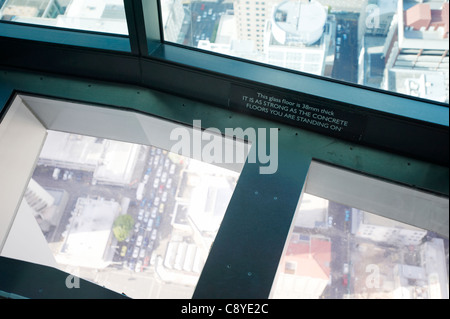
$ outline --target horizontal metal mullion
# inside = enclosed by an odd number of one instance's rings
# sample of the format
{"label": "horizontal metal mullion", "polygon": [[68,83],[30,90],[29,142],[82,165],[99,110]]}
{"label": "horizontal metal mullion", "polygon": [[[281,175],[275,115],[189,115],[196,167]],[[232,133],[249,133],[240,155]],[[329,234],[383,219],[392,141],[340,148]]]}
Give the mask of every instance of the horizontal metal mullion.
{"label": "horizontal metal mullion", "polygon": [[7,37],[17,39],[27,40],[51,43],[65,45],[70,45],[96,49],[110,50],[124,52],[130,52],[131,50],[129,40],[127,36],[95,32],[71,29],[65,29],[36,25],[30,25],[14,23],[0,22],[0,37]]}
{"label": "horizontal metal mullion", "polygon": [[[300,92],[293,92],[267,85],[257,84],[244,80],[206,72],[193,68],[187,68],[180,65],[154,60],[145,60],[142,64],[143,84],[152,88],[173,94],[223,107],[229,108],[230,97],[233,93],[233,86],[249,87],[256,91],[275,92],[281,96],[285,94],[317,103],[324,107],[338,108],[344,112],[349,109],[353,117],[358,116],[363,122],[360,135],[349,137],[343,137],[336,133],[317,130],[313,127],[299,124],[294,126],[304,129],[310,130],[340,139],[402,155],[407,156],[441,165],[448,165],[449,159],[448,145],[449,141],[448,127],[405,117],[399,116],[335,101],[327,98],[316,97]],[[241,108],[240,112],[290,124],[282,119],[269,116],[256,112],[250,113]]]}
{"label": "horizontal metal mullion", "polygon": [[[305,89],[292,90],[289,86],[283,87],[269,83],[284,84],[283,74],[289,80],[294,75],[256,65],[210,55],[194,55],[196,60],[192,62],[188,53],[184,61],[174,61],[171,54],[161,54],[169,47],[162,45],[155,57],[140,57],[122,53],[60,45],[0,37],[0,46],[8,50],[0,50],[0,65],[28,70],[38,71],[130,84],[136,84],[165,92],[256,116],[264,116],[256,112],[251,113],[242,108],[231,108],[230,100],[238,88],[248,88],[255,91],[271,92],[280,96],[291,96],[299,100],[305,99],[326,108],[331,108],[356,116],[364,122],[359,126],[360,133],[348,138],[330,131],[321,131],[309,126],[294,124],[300,128],[310,130],[333,137],[407,156],[441,165],[448,165],[449,160],[448,143],[448,125],[441,124],[448,121],[448,108],[435,104],[378,93],[375,95],[380,107],[373,109],[361,104],[353,104],[331,98],[335,95],[333,88],[336,84],[341,94],[346,95],[344,91],[348,90],[347,95],[357,91],[363,94],[364,90],[335,83],[328,89],[324,88],[321,95],[310,94],[309,88],[320,79],[311,78],[312,84],[308,82],[304,76],[298,75],[299,83],[305,83]],[[382,111],[382,107],[393,105],[394,101],[399,101],[411,109],[411,117],[404,115]],[[429,114],[428,118],[421,119],[413,109],[420,109],[420,113]],[[275,122],[284,120],[278,117],[266,117]],[[203,62],[209,69],[197,66]],[[278,78],[282,78],[281,83],[276,83]],[[201,61],[200,56],[204,56],[206,60]],[[260,79],[259,83],[251,78]],[[322,80],[321,84],[329,82]],[[351,99],[361,99],[356,96]]]}
{"label": "horizontal metal mullion", "polygon": [[139,59],[127,53],[114,52],[100,49],[89,49],[75,46],[63,45],[19,39],[4,37],[0,37],[0,47],[8,49],[0,50],[0,65],[11,68],[16,68],[21,70],[38,71],[57,74],[95,79],[125,83],[131,83],[136,84],[140,83],[139,73],[140,73]]}
{"label": "horizontal metal mullion", "polygon": [[232,78],[237,78],[267,86],[279,88],[325,98],[389,114],[407,117],[440,125],[449,126],[449,106],[443,103],[420,99],[392,92],[363,87],[350,83],[345,83],[335,80],[278,68],[273,66],[263,64],[190,48],[185,48],[171,44],[165,44],[153,53],[152,57],[169,62],[228,76]]}

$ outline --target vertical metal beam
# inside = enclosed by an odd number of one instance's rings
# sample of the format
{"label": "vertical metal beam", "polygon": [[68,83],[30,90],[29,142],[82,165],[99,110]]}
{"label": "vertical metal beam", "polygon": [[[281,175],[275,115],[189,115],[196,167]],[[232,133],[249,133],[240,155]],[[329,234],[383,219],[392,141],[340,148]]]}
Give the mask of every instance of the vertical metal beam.
{"label": "vertical metal beam", "polygon": [[307,154],[300,154],[292,151],[288,143],[281,142],[278,155],[279,164],[277,172],[272,175],[265,175],[260,173],[260,163],[246,163],[226,213],[199,280],[193,298],[198,299],[265,299],[269,297],[272,286],[284,247],[307,175],[312,158]]}
{"label": "vertical metal beam", "polygon": [[160,18],[160,10],[159,1],[155,0],[124,0],[124,3],[129,34],[131,50],[133,54],[141,56],[146,56],[160,46],[162,39],[162,32]]}

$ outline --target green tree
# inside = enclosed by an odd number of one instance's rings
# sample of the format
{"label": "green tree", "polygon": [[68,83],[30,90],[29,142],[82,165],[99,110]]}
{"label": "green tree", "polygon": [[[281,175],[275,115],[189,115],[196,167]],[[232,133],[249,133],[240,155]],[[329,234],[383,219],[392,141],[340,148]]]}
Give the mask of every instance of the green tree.
{"label": "green tree", "polygon": [[127,214],[123,215],[121,215],[117,217],[113,224],[113,232],[116,238],[119,242],[125,240],[130,234],[133,228],[134,224],[134,220],[132,216]]}

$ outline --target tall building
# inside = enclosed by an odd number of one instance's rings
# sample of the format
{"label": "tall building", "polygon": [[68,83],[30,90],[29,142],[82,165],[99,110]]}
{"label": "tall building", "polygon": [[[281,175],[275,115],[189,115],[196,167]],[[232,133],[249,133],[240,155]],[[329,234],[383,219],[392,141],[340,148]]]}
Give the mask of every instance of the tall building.
{"label": "tall building", "polygon": [[326,7],[318,2],[285,1],[275,8],[267,24],[267,28],[265,32],[265,50],[266,60],[269,64],[300,71],[318,75],[324,75],[326,68],[326,58],[332,45],[332,36],[336,27],[333,23],[333,16],[328,15]]}
{"label": "tall building", "polygon": [[409,3],[400,0],[398,4],[397,23],[393,24],[386,40],[384,51],[386,65],[382,87],[387,90],[449,103],[449,42],[448,38],[449,28],[449,3],[442,1],[431,1],[412,5],[408,7]]}
{"label": "tall building", "polygon": [[55,18],[59,15],[64,13],[64,9],[63,9],[57,0],[13,0],[7,0],[1,5],[3,1],[0,1],[0,20],[16,20],[22,18]]}
{"label": "tall building", "polygon": [[365,35],[380,36],[385,37],[388,33],[392,22],[395,15],[397,11],[398,0],[370,0],[366,8],[365,13]]}
{"label": "tall building", "polygon": [[162,1],[161,4],[163,7],[161,11],[162,12],[162,16],[164,28],[164,36],[167,41],[176,42],[183,42],[184,34],[182,31],[183,26],[185,17],[185,12],[182,1],[176,0],[171,0],[169,1]]}
{"label": "tall building", "polygon": [[241,40],[248,40],[254,42],[254,48],[260,52],[264,50],[264,35],[266,22],[270,20],[273,7],[281,1],[279,0],[251,1],[247,0],[236,0],[234,3],[234,11],[236,18],[236,24],[238,39]]}

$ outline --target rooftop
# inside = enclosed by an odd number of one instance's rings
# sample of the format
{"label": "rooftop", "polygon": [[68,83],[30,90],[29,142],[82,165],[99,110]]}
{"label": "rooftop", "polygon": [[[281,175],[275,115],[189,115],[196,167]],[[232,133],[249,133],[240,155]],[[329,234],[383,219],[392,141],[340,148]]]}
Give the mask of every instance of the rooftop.
{"label": "rooftop", "polygon": [[313,44],[321,38],[327,18],[327,11],[320,3],[315,1],[306,3],[298,1],[285,1],[278,6],[274,11],[273,16],[273,26],[272,31],[277,41],[282,44],[298,43]]}

